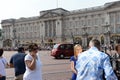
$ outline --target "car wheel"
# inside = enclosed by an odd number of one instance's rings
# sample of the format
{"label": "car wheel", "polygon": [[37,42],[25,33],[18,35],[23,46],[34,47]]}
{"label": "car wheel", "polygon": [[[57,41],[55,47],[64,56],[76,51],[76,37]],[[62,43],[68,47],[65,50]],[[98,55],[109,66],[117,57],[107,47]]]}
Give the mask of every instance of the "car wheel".
{"label": "car wheel", "polygon": [[60,58],[64,58],[65,56],[62,54],[60,54]]}

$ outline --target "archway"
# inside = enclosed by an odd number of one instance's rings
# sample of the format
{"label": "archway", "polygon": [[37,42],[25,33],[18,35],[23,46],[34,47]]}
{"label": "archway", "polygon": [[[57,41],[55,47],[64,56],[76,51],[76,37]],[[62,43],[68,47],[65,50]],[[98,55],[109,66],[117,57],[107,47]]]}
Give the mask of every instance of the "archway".
{"label": "archway", "polygon": [[120,43],[120,35],[113,35],[111,38],[111,40],[115,41],[113,42],[116,43]]}
{"label": "archway", "polygon": [[8,39],[7,39],[3,41],[3,47],[12,47],[12,40]]}
{"label": "archway", "polygon": [[78,44],[82,45],[82,39],[79,37],[75,37],[74,40],[74,44]]}

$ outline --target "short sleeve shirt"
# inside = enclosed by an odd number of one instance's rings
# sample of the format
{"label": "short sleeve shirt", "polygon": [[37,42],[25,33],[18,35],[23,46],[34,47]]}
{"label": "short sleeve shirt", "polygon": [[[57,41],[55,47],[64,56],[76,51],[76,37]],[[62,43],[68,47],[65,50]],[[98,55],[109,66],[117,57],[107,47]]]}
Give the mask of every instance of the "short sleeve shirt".
{"label": "short sleeve shirt", "polygon": [[[38,56],[37,55],[38,59],[36,61],[36,68],[34,70],[30,70],[27,66],[26,64],[26,72],[24,74],[24,80],[35,80],[33,79],[38,80],[42,80],[41,66],[41,62]],[[33,58],[32,57],[30,54],[27,54],[25,57],[25,61],[28,60],[32,61]]]}
{"label": "short sleeve shirt", "polygon": [[[70,58],[71,59],[69,60],[74,62],[74,67],[76,64],[77,59],[73,56]],[[72,80],[76,80],[77,75],[74,73],[72,75]]]}
{"label": "short sleeve shirt", "polygon": [[77,58],[76,60],[74,56],[73,55],[70,59],[70,61],[73,61],[74,63],[74,67],[76,64]]}
{"label": "short sleeve shirt", "polygon": [[26,69],[25,68],[25,64],[24,59],[26,55],[25,53],[17,53],[11,57],[10,62],[10,63],[14,65],[15,71],[15,76],[17,76],[21,74],[25,74],[24,73]]}
{"label": "short sleeve shirt", "polygon": [[5,58],[1,57],[0,60],[0,75],[5,76],[6,76],[5,68],[7,64],[7,60]]}

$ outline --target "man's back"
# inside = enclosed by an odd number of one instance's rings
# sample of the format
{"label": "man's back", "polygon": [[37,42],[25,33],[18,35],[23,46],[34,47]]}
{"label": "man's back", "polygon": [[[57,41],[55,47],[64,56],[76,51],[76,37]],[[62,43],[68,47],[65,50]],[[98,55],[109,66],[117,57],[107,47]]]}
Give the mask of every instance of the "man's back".
{"label": "man's back", "polygon": [[109,57],[104,53],[100,52],[96,47],[93,47],[91,48],[87,51],[84,52],[79,55],[78,60],[76,64],[76,68],[78,72],[77,76],[77,80],[103,80],[103,70],[105,71],[106,79],[109,80],[117,80],[116,76],[115,76],[110,63],[109,61]]}
{"label": "man's back", "polygon": [[22,74],[25,72],[25,67],[24,58],[26,54],[24,53],[17,53],[11,57],[10,61],[11,65],[12,63],[15,69],[15,76]]}

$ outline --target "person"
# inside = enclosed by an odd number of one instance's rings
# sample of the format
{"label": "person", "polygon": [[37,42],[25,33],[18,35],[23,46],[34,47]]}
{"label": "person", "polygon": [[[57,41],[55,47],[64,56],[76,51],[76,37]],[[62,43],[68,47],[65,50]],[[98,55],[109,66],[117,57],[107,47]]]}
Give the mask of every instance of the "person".
{"label": "person", "polygon": [[78,54],[82,52],[82,47],[78,44],[77,43],[74,47],[74,57],[73,55],[70,59],[71,65],[71,69],[73,73],[72,72],[72,76],[71,80],[76,80],[77,72],[75,68],[76,63]]}
{"label": "person", "polygon": [[35,43],[31,43],[28,48],[29,49],[29,53],[25,56],[25,58],[24,62],[25,60],[26,70],[24,74],[23,80],[42,80],[41,66],[42,66],[40,59],[37,54],[38,52],[38,45]]}
{"label": "person", "polygon": [[114,56],[115,60],[115,71],[119,79],[120,80],[120,44],[117,44],[115,47],[115,51],[116,51]]}
{"label": "person", "polygon": [[8,63],[6,59],[2,56],[4,52],[4,51],[1,47],[0,49],[0,80],[6,80],[6,73],[5,69],[8,65]]}
{"label": "person", "polygon": [[[100,44],[99,40],[95,39],[94,39],[90,41],[89,44],[89,49],[86,51],[85,51],[78,55],[78,59],[76,63],[76,68],[78,73],[77,75],[77,79],[75,80],[103,80],[105,78],[107,80],[118,80],[112,68],[109,57],[106,53],[100,51]],[[103,76],[104,74],[104,78]]]}
{"label": "person", "polygon": [[25,56],[26,56],[24,47],[19,47],[18,50],[18,52],[11,57],[10,60],[10,67],[14,67],[15,69],[15,80],[23,80],[23,75],[26,69],[25,68],[25,64],[24,60]]}

